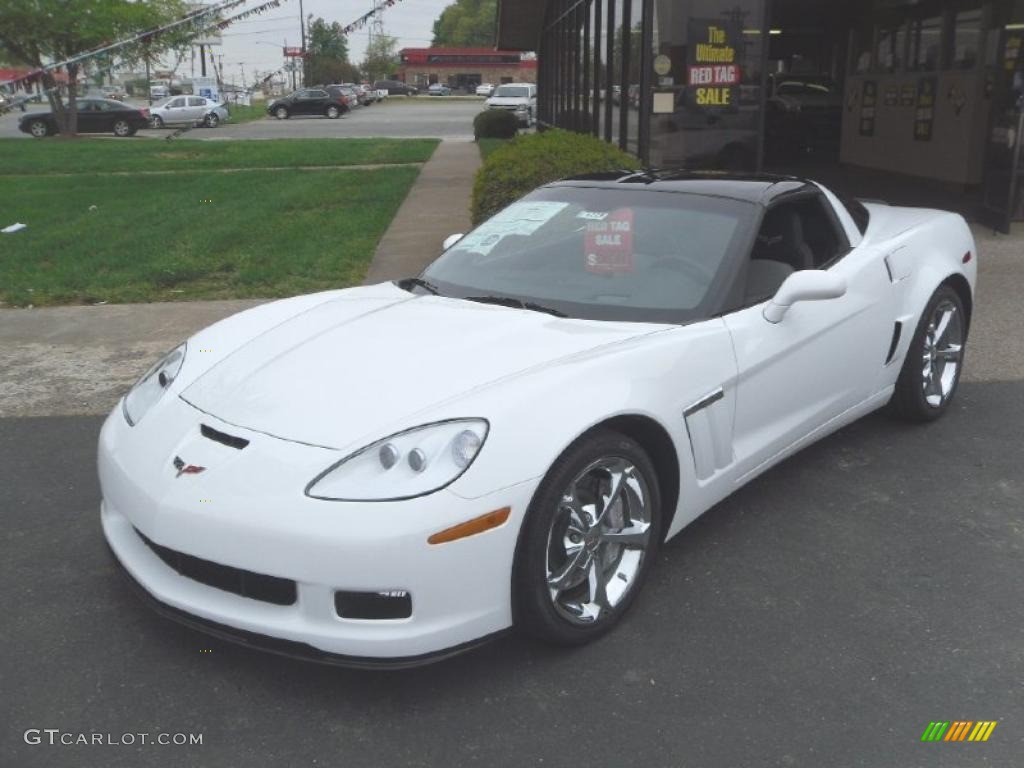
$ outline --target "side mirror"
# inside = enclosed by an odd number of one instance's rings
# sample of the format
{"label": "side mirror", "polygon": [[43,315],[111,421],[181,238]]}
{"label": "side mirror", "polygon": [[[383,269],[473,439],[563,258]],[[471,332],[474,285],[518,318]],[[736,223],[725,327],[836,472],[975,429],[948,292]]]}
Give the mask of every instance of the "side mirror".
{"label": "side mirror", "polygon": [[456,233],[448,236],[443,242],[442,247],[444,251],[446,251],[453,246],[464,237],[464,233]]}
{"label": "side mirror", "polygon": [[847,288],[845,278],[822,270],[802,270],[791,274],[782,284],[773,298],[764,308],[763,315],[768,322],[775,324],[780,322],[792,305],[798,302],[834,299],[845,295]]}

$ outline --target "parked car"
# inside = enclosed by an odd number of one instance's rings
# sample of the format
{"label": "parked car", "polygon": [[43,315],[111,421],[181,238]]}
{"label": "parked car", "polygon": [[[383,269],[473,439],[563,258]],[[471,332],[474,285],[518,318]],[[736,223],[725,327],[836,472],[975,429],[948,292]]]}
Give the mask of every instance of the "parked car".
{"label": "parked car", "polygon": [[[79,133],[112,133],[120,138],[134,135],[138,129],[149,126],[148,109],[138,109],[113,100],[86,98],[76,101],[77,113],[77,129]],[[25,114],[19,118],[18,127],[22,132],[40,138],[59,132],[55,116],[50,112],[39,113],[35,112]]]}
{"label": "parked car", "polygon": [[418,94],[418,88],[399,81],[391,80],[381,80],[374,83],[374,89],[383,90],[387,91],[389,95],[399,95],[414,96]]}
{"label": "parked car", "polygon": [[359,85],[365,94],[368,103],[374,103],[381,100],[380,92],[373,88],[372,84],[363,83]]}
{"label": "parked car", "polygon": [[341,95],[345,97],[349,106],[353,108],[366,105],[366,98],[355,84],[339,84],[326,86],[327,91],[334,95]]}
{"label": "parked car", "polygon": [[487,109],[501,109],[513,111],[521,124],[527,126],[532,125],[535,119],[537,100],[537,88],[535,84],[529,83],[511,83],[498,86],[491,97],[486,100]]}
{"label": "parked car", "polygon": [[[978,268],[976,245],[964,218],[950,212],[841,201],[820,184],[791,177],[641,171],[584,176],[540,187],[464,237],[453,235],[444,254],[414,278],[296,297],[256,307],[201,331],[155,363],[109,414],[99,436],[100,526],[113,554],[143,596],[165,615],[223,638],[339,664],[409,665],[449,656],[511,626],[550,643],[575,646],[597,639],[623,618],[659,560],[681,554],[659,548],[722,499],[798,451],[887,404],[905,421],[936,421],[953,406],[966,353]],[[908,436],[904,448],[961,457],[963,449]],[[216,500],[209,510],[196,508],[199,497]]]}
{"label": "parked car", "polygon": [[229,113],[225,106],[203,97],[193,96],[176,96],[164,100],[150,108],[150,125],[154,128],[160,128],[166,125],[203,125],[209,128],[214,128],[229,119]]}
{"label": "parked car", "polygon": [[441,83],[434,83],[428,86],[427,94],[430,96],[450,96],[452,92],[450,87]]}
{"label": "parked car", "polygon": [[105,98],[123,102],[127,98],[127,94],[122,87],[114,85],[104,85],[99,89]]}
{"label": "parked car", "polygon": [[289,95],[271,102],[267,107],[267,113],[279,119],[287,119],[294,115],[321,115],[331,119],[336,119],[350,111],[349,97],[337,85],[323,88],[300,89]]}
{"label": "parked car", "polygon": [[477,96],[490,97],[493,93],[495,86],[490,83],[482,83],[476,87],[475,92]]}
{"label": "parked car", "polygon": [[171,95],[171,91],[169,87],[164,85],[155,85],[150,87],[150,98],[157,99],[161,99],[169,97]]}

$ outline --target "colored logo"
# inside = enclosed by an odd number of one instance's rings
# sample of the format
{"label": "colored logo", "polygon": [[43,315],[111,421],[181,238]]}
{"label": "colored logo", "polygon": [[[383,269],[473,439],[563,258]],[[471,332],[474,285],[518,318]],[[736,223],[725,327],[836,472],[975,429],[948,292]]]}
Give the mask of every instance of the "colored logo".
{"label": "colored logo", "polygon": [[998,721],[931,721],[920,738],[922,742],[950,741],[959,742],[967,741],[976,742],[988,741]]}
{"label": "colored logo", "polygon": [[183,474],[198,474],[203,472],[207,468],[185,463],[185,461],[178,456],[175,456],[173,460],[173,465],[177,471],[176,478],[180,478]]}

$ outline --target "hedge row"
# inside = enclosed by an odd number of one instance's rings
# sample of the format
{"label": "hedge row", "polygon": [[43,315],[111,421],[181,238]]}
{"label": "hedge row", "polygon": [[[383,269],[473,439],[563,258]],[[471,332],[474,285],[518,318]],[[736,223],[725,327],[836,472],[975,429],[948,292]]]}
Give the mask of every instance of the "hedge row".
{"label": "hedge row", "polygon": [[573,175],[619,170],[635,170],[640,168],[639,159],[593,136],[560,130],[549,130],[542,133],[520,135],[491,154],[477,173],[474,185],[472,203],[472,215],[474,226],[493,215],[523,195],[544,184]]}

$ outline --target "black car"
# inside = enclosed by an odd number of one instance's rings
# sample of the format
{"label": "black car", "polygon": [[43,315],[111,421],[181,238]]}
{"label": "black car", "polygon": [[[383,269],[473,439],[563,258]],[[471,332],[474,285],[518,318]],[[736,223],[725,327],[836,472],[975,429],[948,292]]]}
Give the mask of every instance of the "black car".
{"label": "black car", "polygon": [[322,115],[331,119],[335,119],[348,112],[350,108],[348,98],[339,88],[333,86],[301,89],[287,96],[272,102],[267,108],[269,114],[279,119],[286,119],[294,115]]}
{"label": "black car", "polygon": [[[76,100],[77,112],[77,133],[104,133],[111,132],[120,138],[134,135],[138,129],[148,126],[150,116],[144,111],[114,100],[94,98]],[[45,113],[29,113],[19,117],[18,128],[23,132],[39,138],[58,133],[58,126],[56,118],[50,111]]]}
{"label": "black car", "polygon": [[388,91],[389,95],[399,95],[414,96],[418,94],[418,89],[403,82],[392,80],[381,80],[374,83],[373,88],[376,90],[384,90]]}

